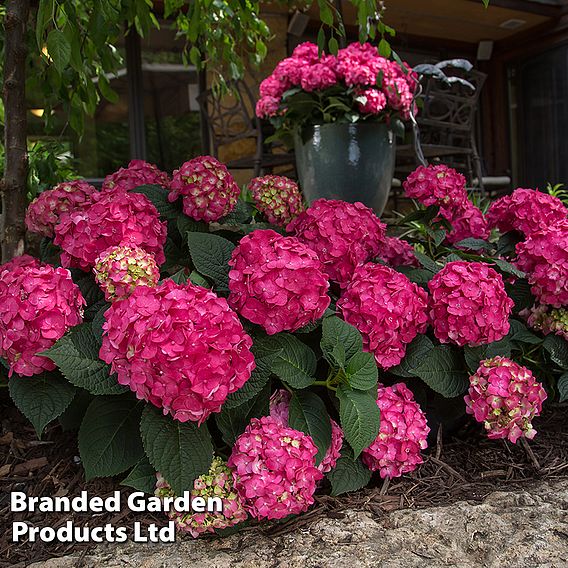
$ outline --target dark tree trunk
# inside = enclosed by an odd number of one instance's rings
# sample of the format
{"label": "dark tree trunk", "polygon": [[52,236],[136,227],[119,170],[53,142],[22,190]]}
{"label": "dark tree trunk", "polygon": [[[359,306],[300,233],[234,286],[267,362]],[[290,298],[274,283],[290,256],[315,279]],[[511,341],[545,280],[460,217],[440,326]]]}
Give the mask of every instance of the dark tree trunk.
{"label": "dark tree trunk", "polygon": [[30,0],[7,0],[5,22],[5,51],[3,97],[5,113],[5,174],[0,186],[2,202],[2,215],[0,221],[0,238],[3,263],[24,252],[25,238],[25,226],[24,221],[26,205],[26,194],[28,167],[26,136],[27,129],[25,90],[26,32]]}

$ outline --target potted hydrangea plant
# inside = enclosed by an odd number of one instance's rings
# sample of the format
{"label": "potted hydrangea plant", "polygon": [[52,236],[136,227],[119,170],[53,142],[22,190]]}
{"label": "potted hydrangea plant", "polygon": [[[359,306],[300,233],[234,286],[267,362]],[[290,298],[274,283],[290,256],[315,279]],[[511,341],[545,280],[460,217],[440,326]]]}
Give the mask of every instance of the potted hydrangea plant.
{"label": "potted hydrangea plant", "polygon": [[289,141],[295,148],[298,174],[304,194],[309,202],[322,197],[364,203],[380,215],[385,207],[393,175],[395,159],[395,134],[413,114],[413,96],[417,82],[409,67],[381,56],[376,47],[369,44],[354,43],[338,51],[337,55],[319,54],[317,45],[307,42],[296,47],[291,56],[279,62],[271,75],[262,81],[256,111],[259,118],[269,118],[276,130],[276,135]]}

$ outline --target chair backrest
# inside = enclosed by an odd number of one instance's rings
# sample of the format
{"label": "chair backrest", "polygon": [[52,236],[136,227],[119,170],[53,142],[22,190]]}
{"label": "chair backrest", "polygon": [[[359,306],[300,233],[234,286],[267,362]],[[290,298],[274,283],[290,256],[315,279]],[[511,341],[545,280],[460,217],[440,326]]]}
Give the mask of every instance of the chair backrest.
{"label": "chair backrest", "polygon": [[260,132],[260,123],[255,114],[255,108],[256,102],[249,87],[243,81],[239,80],[228,83],[229,91],[220,95],[211,89],[202,92],[197,98],[200,107],[207,120],[214,154],[217,155],[219,147],[239,140],[258,137]]}
{"label": "chair backrest", "polygon": [[486,78],[485,74],[475,70],[467,72],[452,68],[453,73],[444,70],[448,76],[458,77],[466,80],[474,86],[475,90],[459,82],[453,82],[449,85],[432,77],[428,77],[423,85],[423,92],[421,96],[423,103],[423,108],[416,119],[420,128],[421,144],[442,144],[452,146],[468,146],[472,143],[475,126],[475,115],[477,110],[480,94]]}

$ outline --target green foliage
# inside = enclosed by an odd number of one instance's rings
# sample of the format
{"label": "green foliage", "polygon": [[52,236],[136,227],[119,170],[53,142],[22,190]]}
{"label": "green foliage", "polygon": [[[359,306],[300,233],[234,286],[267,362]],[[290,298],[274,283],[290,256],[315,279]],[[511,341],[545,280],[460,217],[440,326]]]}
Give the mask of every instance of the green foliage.
{"label": "green foliage", "polygon": [[415,369],[423,362],[425,357],[434,347],[433,343],[426,335],[417,335],[411,343],[407,346],[406,355],[399,365],[391,368],[390,372],[395,375],[408,378],[416,375]]}
{"label": "green foliage", "polygon": [[322,332],[321,347],[324,357],[330,365],[343,366],[349,358],[362,351],[363,345],[361,335],[355,327],[345,322],[336,316],[332,316],[324,319],[322,326]]}
{"label": "green foliage", "polygon": [[315,380],[315,373],[317,362],[316,354],[307,345],[291,334],[282,333],[274,337],[275,345],[282,350],[271,360],[271,371],[284,382],[293,388],[300,389],[310,386]]}
{"label": "green foliage", "polygon": [[[84,114],[93,115],[98,104],[103,98],[115,103],[119,95],[110,87],[109,78],[124,64],[122,52],[117,48],[118,41],[123,37],[125,21],[130,33],[137,33],[144,38],[153,29],[160,27],[151,0],[100,0],[84,2],[73,0],[40,0],[36,17],[35,32],[30,59],[35,69],[28,79],[28,91],[45,100],[46,120],[51,120],[51,109],[62,103],[72,128],[81,134],[84,124]],[[256,65],[265,57],[270,33],[266,23],[258,16],[260,3],[248,0],[198,0],[194,2],[175,0],[166,0],[164,7],[166,17],[174,20],[179,35],[186,40],[184,61],[201,68],[206,60],[216,79],[216,83],[224,83],[223,77],[242,78],[247,59]]]}
{"label": "green foliage", "polygon": [[224,408],[231,409],[238,407],[256,397],[264,388],[270,379],[271,373],[271,364],[276,355],[272,352],[262,354],[262,349],[258,349],[257,344],[253,344],[252,350],[255,357],[256,366],[247,382],[238,390],[227,397]]}
{"label": "green foliage", "polygon": [[187,239],[192,261],[197,271],[205,277],[211,278],[216,285],[218,290],[224,291],[228,290],[228,277],[229,269],[228,262],[235,247],[230,241],[214,234],[197,232],[191,232],[187,234]]}
{"label": "green foliage", "polygon": [[93,399],[93,395],[83,389],[76,388],[74,397],[72,401],[65,411],[57,418],[63,430],[68,431],[78,430],[88,407]]}
{"label": "green foliage", "polygon": [[191,422],[182,423],[162,414],[160,410],[150,405],[145,405],[140,424],[140,431],[145,451],[153,467],[163,475],[176,494],[182,495],[184,491],[193,489],[193,482],[199,476],[207,472],[213,459],[213,448],[210,434],[205,424],[198,427],[195,423]]}
{"label": "green foliage", "polygon": [[458,350],[452,347],[445,345],[439,345],[430,350],[424,357],[414,370],[417,376],[421,378],[431,389],[447,398],[452,398],[463,394],[468,388],[467,374]]}
{"label": "green foliage", "polygon": [[178,203],[172,203],[168,201],[168,190],[158,185],[143,185],[136,188],[134,192],[144,194],[155,206],[162,219],[171,220],[177,220],[181,212],[181,208]]}
{"label": "green foliage", "polygon": [[337,396],[340,404],[339,411],[341,423],[346,439],[349,444],[353,449],[355,457],[358,457],[362,450],[369,446],[375,439],[378,435],[380,423],[380,414],[379,409],[376,403],[376,392],[355,390],[345,385],[340,385],[337,390]]}
{"label": "green foliage", "polygon": [[564,370],[568,370],[568,342],[560,336],[554,335],[548,335],[543,342],[543,346],[553,363],[554,363]]}
{"label": "green foliage", "polygon": [[116,475],[123,472],[138,462],[143,457],[143,451],[139,433],[140,415],[142,411],[142,405],[130,394],[117,397],[95,397],[87,409],[79,431],[79,450],[87,480],[97,477],[104,477]]}
{"label": "green foliage", "polygon": [[99,358],[99,343],[93,332],[91,324],[87,323],[75,327],[67,334],[59,340],[49,349],[42,354],[51,359],[58,367],[63,375],[71,384],[82,388],[95,395],[110,395],[123,393],[127,389],[117,383],[116,377],[110,373],[110,367]]}
{"label": "green foliage", "polygon": [[8,384],[11,398],[19,409],[33,425],[40,438],[46,426],[62,414],[71,403],[75,395],[75,388],[55,373],[44,373],[33,377],[21,377],[15,374],[9,379]]}
{"label": "green foliage", "polygon": [[222,411],[215,416],[216,423],[222,434],[223,440],[227,445],[232,446],[239,435],[242,434],[252,418],[258,418],[269,414],[269,407],[268,402],[270,394],[270,390],[269,386],[265,386],[257,396],[252,397],[245,401],[237,407],[224,405]]}
{"label": "green foliage", "polygon": [[373,354],[364,352],[357,352],[349,359],[345,368],[345,373],[348,384],[353,388],[359,390],[368,390],[376,387],[378,379],[378,369]]}
{"label": "green foliage", "polygon": [[558,380],[558,384],[559,398],[560,402],[565,402],[568,398],[568,373],[564,373]]}
{"label": "green foliage", "polygon": [[546,188],[548,193],[553,196],[559,198],[568,208],[568,191],[562,183],[554,184],[548,183]]}
{"label": "green foliage", "polygon": [[344,443],[341,452],[341,456],[338,460],[335,468],[327,474],[332,486],[331,495],[336,496],[349,492],[355,491],[364,487],[369,483],[372,474],[370,470],[363,465],[360,458],[355,458],[352,448],[348,445]]}
{"label": "green foliage", "polygon": [[143,456],[137,464],[132,469],[127,476],[121,483],[121,484],[152,495],[154,494],[156,483],[156,473],[146,456]]}
{"label": "green foliage", "polygon": [[289,414],[289,418],[288,422],[290,427],[308,434],[312,439],[318,449],[316,457],[316,464],[319,464],[326,454],[330,445],[332,432],[330,419],[324,403],[320,397],[316,394],[306,390],[294,392],[290,401]]}

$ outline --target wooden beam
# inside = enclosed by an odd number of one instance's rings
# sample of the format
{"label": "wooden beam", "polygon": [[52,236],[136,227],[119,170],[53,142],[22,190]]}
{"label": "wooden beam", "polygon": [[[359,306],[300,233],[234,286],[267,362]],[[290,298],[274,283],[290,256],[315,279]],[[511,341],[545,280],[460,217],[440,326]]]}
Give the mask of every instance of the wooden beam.
{"label": "wooden beam", "polygon": [[496,42],[495,47],[494,56],[501,57],[504,61],[516,58],[539,53],[568,42],[568,15],[545,23],[528,30],[521,32],[510,38],[504,39]]}
{"label": "wooden beam", "polygon": [[[563,14],[567,7],[568,6],[559,6],[543,4],[536,2],[532,2],[528,0],[490,0],[489,9],[493,6],[529,13],[552,17],[557,17]],[[470,2],[481,3],[481,0],[466,0]]]}

